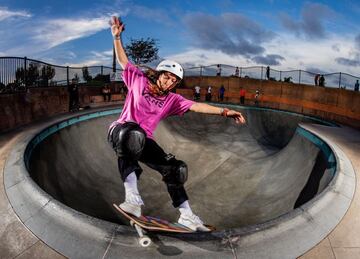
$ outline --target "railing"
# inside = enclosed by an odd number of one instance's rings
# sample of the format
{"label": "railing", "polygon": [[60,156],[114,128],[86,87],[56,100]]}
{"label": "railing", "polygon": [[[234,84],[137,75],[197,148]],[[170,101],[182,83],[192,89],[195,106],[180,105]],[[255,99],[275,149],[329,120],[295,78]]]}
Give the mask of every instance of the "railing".
{"label": "railing", "polygon": [[[221,76],[236,76],[244,78],[250,78],[262,80],[268,80],[281,81],[288,82],[296,84],[300,84],[315,85],[315,76],[319,73],[310,72],[302,70],[281,71],[269,68],[269,78],[267,78],[266,67],[262,66],[244,67],[238,67],[220,64],[219,63],[221,70]],[[324,78],[324,87],[340,88],[344,88],[350,90],[354,90],[355,85],[358,79],[360,82],[360,77],[355,76],[345,73],[340,72],[336,73],[321,74]],[[208,66],[203,66],[187,68],[185,70],[185,76],[216,76],[218,72],[218,65],[212,65]]]}
{"label": "railing", "polygon": [[[101,66],[75,67],[53,65],[48,63],[28,58],[14,57],[0,57],[0,93],[8,93],[24,91],[28,88],[35,87],[64,86],[68,85],[74,78],[79,83],[85,83],[88,85],[103,85],[104,82],[110,82],[110,75],[113,70],[111,67]],[[117,72],[122,71],[117,68]]]}
{"label": "railing", "polygon": [[[37,87],[60,86],[68,85],[72,79],[76,79],[80,83],[85,83],[88,85],[101,85],[105,82],[110,82],[111,67],[101,66],[75,67],[53,65],[41,61],[19,57],[0,57],[0,93],[7,93],[23,91],[30,87]],[[262,80],[269,80],[290,82],[296,84],[302,84],[315,85],[314,79],[317,73],[300,70],[282,71],[269,68],[269,74],[267,74],[266,67],[261,66],[245,67],[238,67],[221,64],[208,66],[190,67],[185,69],[185,76],[216,76],[220,66],[221,70],[220,76],[236,76],[244,78],[252,78]],[[356,81],[360,81],[360,77],[355,76],[345,73],[335,73],[323,74],[325,81],[323,86],[337,88],[345,88],[350,90],[354,89]],[[122,71],[117,68],[117,72]]]}

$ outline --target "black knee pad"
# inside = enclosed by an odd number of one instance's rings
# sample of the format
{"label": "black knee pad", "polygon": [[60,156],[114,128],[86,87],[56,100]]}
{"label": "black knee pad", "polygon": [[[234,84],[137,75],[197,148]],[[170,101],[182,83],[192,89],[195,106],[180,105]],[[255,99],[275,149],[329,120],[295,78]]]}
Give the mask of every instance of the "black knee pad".
{"label": "black knee pad", "polygon": [[163,179],[167,184],[172,185],[181,186],[187,181],[188,175],[188,169],[187,164],[180,160],[177,160],[173,157],[172,156],[171,165],[168,169],[163,176]]}
{"label": "black knee pad", "polygon": [[120,126],[120,130],[113,132],[113,147],[118,156],[121,157],[128,158],[134,160],[138,160],[140,157],[144,148],[146,139],[146,134],[144,130],[137,124],[132,122],[127,122]]}

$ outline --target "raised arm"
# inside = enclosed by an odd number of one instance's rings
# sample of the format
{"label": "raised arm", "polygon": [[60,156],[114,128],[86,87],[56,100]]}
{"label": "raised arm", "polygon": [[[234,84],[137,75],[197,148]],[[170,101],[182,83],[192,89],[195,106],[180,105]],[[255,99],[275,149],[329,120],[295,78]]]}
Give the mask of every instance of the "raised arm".
{"label": "raised arm", "polygon": [[124,70],[128,62],[128,58],[125,51],[122,43],[121,36],[122,33],[125,29],[124,25],[121,20],[117,17],[113,16],[110,22],[112,35],[113,35],[115,51],[118,63],[119,63]]}
{"label": "raised arm", "polygon": [[234,119],[236,123],[240,124],[244,124],[246,122],[244,117],[243,116],[240,112],[234,110],[230,110],[226,108],[223,108],[210,105],[203,103],[195,103],[190,107],[190,111],[202,113],[209,114],[219,115],[232,118]]}

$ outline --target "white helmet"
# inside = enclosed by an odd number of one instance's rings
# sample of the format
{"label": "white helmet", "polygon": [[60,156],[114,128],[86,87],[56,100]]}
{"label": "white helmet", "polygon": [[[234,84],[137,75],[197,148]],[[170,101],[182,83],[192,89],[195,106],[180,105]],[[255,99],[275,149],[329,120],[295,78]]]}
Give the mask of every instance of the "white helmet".
{"label": "white helmet", "polygon": [[181,79],[183,79],[183,76],[184,72],[182,66],[178,63],[174,61],[168,60],[162,60],[164,61],[160,62],[156,68],[157,71],[167,71],[172,73],[179,77]]}

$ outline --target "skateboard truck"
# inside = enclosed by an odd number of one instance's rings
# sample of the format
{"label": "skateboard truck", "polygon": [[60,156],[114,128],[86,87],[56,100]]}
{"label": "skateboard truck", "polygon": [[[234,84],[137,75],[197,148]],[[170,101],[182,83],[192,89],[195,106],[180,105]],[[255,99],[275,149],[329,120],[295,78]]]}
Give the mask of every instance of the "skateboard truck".
{"label": "skateboard truck", "polygon": [[139,244],[143,247],[147,247],[151,245],[152,241],[147,235],[145,235],[146,232],[132,220],[131,219],[130,224],[131,226],[135,228],[139,236]]}

